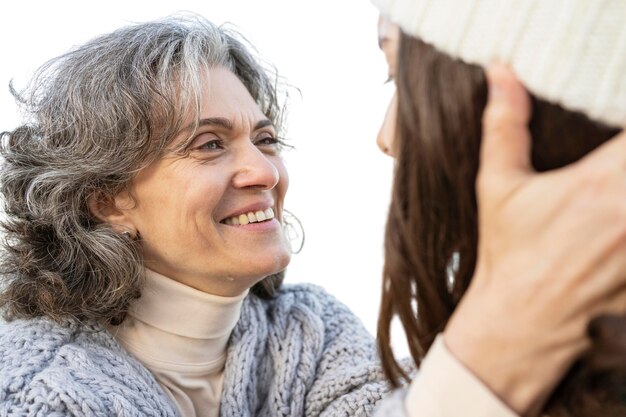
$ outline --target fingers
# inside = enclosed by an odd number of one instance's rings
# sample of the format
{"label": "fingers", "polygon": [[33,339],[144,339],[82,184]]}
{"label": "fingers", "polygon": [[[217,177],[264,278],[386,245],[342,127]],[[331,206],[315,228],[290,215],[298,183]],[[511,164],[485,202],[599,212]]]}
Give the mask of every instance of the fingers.
{"label": "fingers", "polygon": [[530,99],[525,89],[515,77],[511,70],[501,64],[496,64],[489,67],[486,74],[488,83],[489,95],[483,118],[483,135],[481,149],[481,175],[496,176],[525,175],[531,172],[530,153],[531,139],[528,127],[531,111]]}

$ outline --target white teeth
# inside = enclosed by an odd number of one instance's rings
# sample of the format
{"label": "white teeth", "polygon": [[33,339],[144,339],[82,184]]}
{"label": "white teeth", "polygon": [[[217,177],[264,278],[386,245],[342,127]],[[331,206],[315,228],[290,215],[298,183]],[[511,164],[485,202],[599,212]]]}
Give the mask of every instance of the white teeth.
{"label": "white teeth", "polygon": [[242,214],[225,219],[222,223],[229,225],[246,225],[250,223],[262,222],[264,221],[273,219],[275,217],[274,212],[272,208],[267,208],[267,209],[254,212],[250,212],[245,214]]}

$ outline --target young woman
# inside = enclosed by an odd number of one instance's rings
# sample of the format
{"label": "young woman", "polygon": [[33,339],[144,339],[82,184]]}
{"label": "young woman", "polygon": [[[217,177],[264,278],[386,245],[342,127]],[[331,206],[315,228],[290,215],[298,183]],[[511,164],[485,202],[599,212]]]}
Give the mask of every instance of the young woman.
{"label": "young woman", "polygon": [[[626,302],[624,295],[624,161],[626,137],[622,135],[603,145],[626,124],[626,58],[624,47],[626,16],[623,2],[539,2],[520,0],[507,5],[486,0],[378,1],[383,16],[400,25],[402,32],[383,19],[381,43],[398,89],[378,140],[382,149],[397,158],[393,195],[387,227],[384,287],[379,332],[384,369],[396,387],[406,375],[393,358],[389,342],[389,324],[396,315],[403,323],[413,358],[421,369],[405,400],[405,409],[386,410],[420,417],[425,401],[441,413],[469,415],[461,402],[448,400],[464,387],[442,375],[440,395],[426,399],[420,394],[429,374],[440,372],[441,354],[450,355],[521,415],[578,416],[625,416]],[[494,66],[485,78],[485,69],[495,59],[508,64],[533,95],[531,102],[506,67]],[[558,262],[545,261],[561,251]]]}

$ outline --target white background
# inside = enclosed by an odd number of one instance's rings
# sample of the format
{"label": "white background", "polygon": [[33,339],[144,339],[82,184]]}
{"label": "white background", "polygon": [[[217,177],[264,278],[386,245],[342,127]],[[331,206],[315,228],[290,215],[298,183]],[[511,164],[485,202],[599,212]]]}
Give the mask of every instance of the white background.
{"label": "white background", "polygon": [[[98,2],[61,0],[53,1],[21,1],[2,1],[0,10],[0,130],[11,130],[20,120],[8,90],[8,83],[12,78],[18,88],[25,84],[33,70],[45,61],[95,36],[131,22],[141,22],[186,10],[201,14],[216,23],[231,22],[257,47],[262,56],[274,64],[285,79],[301,92],[291,91],[287,139],[297,148],[284,153],[292,181],[285,206],[300,218],[306,231],[306,244],[301,254],[294,256],[288,271],[288,282],[311,282],[321,285],[345,303],[360,317],[371,332],[375,333],[381,281],[383,234],[391,182],[392,161],[376,149],[375,137],[391,93],[391,86],[385,86],[386,67],[382,53],[378,50],[376,29],[377,11],[367,0],[228,0],[130,1],[111,0]],[[399,355],[407,354],[403,339],[397,330],[394,344]]]}

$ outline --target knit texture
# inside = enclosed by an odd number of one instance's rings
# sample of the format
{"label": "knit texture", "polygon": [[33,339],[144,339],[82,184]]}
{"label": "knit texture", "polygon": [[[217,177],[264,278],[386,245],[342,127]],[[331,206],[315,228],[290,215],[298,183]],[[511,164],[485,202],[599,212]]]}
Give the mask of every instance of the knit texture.
{"label": "knit texture", "polygon": [[497,59],[511,66],[518,77],[533,94],[548,101],[559,104],[568,109],[582,112],[593,119],[617,126],[626,126],[626,22],[626,1],[621,0],[417,0],[371,0],[384,15],[398,24],[404,32],[418,38],[451,56],[472,64],[485,66]]}
{"label": "knit texture", "polygon": [[85,324],[69,321],[59,324],[43,318],[39,319],[15,321],[3,326],[0,338],[0,417],[15,416],[175,416],[175,410],[150,373],[143,366],[126,354],[108,332],[98,325]]}
{"label": "knit texture", "polygon": [[407,393],[405,389],[397,389],[387,396],[384,400],[379,403],[377,407],[373,417],[403,417],[407,416],[407,411],[405,407],[405,402]]}
{"label": "knit texture", "polygon": [[[342,304],[318,287],[310,285],[284,286],[277,297],[267,301],[250,294],[244,302],[240,319],[232,334],[228,349],[220,413],[222,417],[279,416],[369,416],[388,389],[380,368],[373,338],[358,319]],[[167,397],[147,369],[122,349],[102,326],[68,321],[61,324],[42,318],[14,321],[2,327],[0,340],[0,416],[174,416],[178,414]]]}

